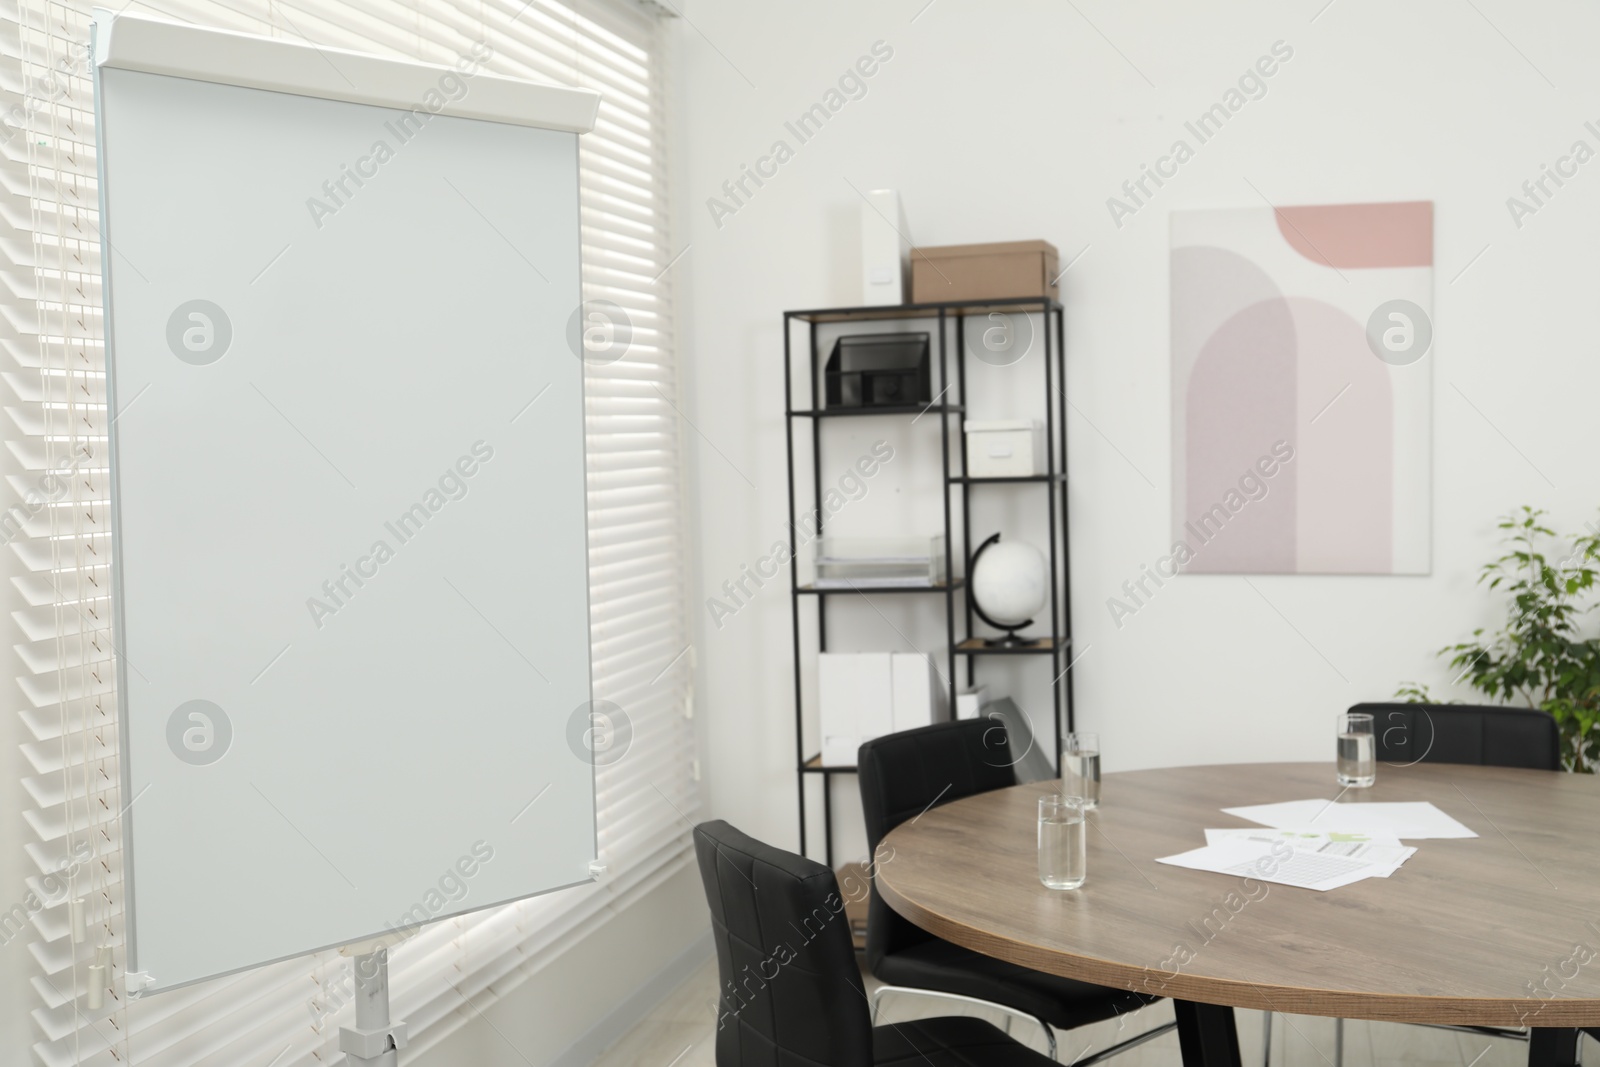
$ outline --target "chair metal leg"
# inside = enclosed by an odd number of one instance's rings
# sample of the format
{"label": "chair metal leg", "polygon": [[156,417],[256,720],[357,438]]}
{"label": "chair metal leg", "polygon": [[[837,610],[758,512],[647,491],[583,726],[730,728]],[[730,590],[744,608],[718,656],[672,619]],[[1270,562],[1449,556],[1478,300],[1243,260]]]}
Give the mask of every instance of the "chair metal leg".
{"label": "chair metal leg", "polygon": [[1528,1030],[1481,1026],[1413,1022],[1405,1025],[1467,1033],[1494,1038],[1501,1038],[1526,1042],[1530,1039]]}
{"label": "chair metal leg", "polygon": [[1263,1043],[1262,1058],[1262,1067],[1270,1067],[1270,1058],[1272,1034],[1272,1011],[1263,1011],[1263,1024],[1262,1039]]}
{"label": "chair metal leg", "polygon": [[1095,1055],[1072,1061],[1071,1067],[1090,1067],[1172,1031],[1177,1028],[1177,1022],[1161,1024],[1151,1030],[1105,1049]]}
{"label": "chair metal leg", "polygon": [[[883,985],[874,990],[871,1002],[871,1018],[874,1025],[878,1024],[883,999],[889,994],[929,997],[948,1000],[1002,1012],[1006,1018],[1006,1032],[1010,1033],[1013,1018],[1026,1018],[1038,1025],[1044,1034],[1050,1059],[1059,1063],[1059,1044],[1053,1027],[1043,1019],[1006,1005],[964,995],[920,988]],[[1073,1062],[1072,1067],[1091,1067],[1174,1030],[1179,1025],[1175,1022],[1157,1026],[1146,1032]]]}
{"label": "chair metal leg", "polygon": [[1337,1017],[1334,1021],[1335,1027],[1335,1038],[1334,1067],[1343,1067],[1344,1054],[1345,1020]]}
{"label": "chair metal leg", "polygon": [[1006,1032],[1009,1033],[1013,1017],[1029,1019],[1041,1028],[1046,1039],[1049,1057],[1053,1060],[1059,1060],[1058,1044],[1053,1028],[1043,1019],[1007,1005],[964,995],[920,988],[884,985],[874,991],[872,1006],[872,1021],[876,1026],[882,998],[889,993],[911,996],[921,996],[955,1001],[1002,1012],[1006,1018]]}

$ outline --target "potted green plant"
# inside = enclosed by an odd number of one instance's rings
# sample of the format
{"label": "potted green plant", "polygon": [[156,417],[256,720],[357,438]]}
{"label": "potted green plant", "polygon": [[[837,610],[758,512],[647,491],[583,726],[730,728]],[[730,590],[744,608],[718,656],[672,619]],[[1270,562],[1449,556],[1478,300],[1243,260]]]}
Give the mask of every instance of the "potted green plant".
{"label": "potted green plant", "polygon": [[[1574,772],[1595,774],[1600,756],[1600,636],[1584,636],[1579,627],[1600,593],[1600,525],[1591,522],[1586,533],[1562,538],[1544,524],[1544,511],[1525,506],[1500,520],[1503,552],[1480,570],[1479,583],[1508,595],[1507,622],[1492,634],[1479,627],[1470,639],[1438,650],[1458,673],[1451,684],[1464,682],[1496,703],[1518,703],[1549,712],[1561,728],[1563,765]],[[1395,696],[1413,702],[1434,702],[1425,684],[1403,683]]]}

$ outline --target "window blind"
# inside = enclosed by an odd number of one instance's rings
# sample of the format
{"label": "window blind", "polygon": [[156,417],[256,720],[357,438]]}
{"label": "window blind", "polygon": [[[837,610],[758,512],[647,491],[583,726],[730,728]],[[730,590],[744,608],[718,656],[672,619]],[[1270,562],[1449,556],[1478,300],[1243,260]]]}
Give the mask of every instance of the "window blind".
{"label": "window blind", "polygon": [[[137,798],[118,795],[114,635],[110,631],[106,409],[99,281],[92,87],[86,51],[92,0],[0,0],[0,378],[4,382],[10,506],[0,513],[0,539],[20,561],[12,601],[25,757],[30,898],[0,918],[0,940],[25,942],[33,960],[35,1058],[43,1065],[313,1065],[337,1061],[337,1031],[350,1017],[349,963],[331,952],[293,960],[143,1000],[128,1000],[123,985],[120,819]],[[597,757],[599,851],[609,873],[597,884],[432,924],[390,951],[393,1008],[412,1027],[412,1048],[423,1050],[688,862],[688,830],[697,808],[680,446],[671,314],[662,30],[655,10],[629,1],[422,0],[414,6],[380,0],[165,0],[127,8],[169,19],[445,64],[480,44],[492,50],[482,69],[498,74],[597,88],[603,95],[597,128],[579,140],[585,297],[614,306],[586,370],[594,691],[616,720]]]}

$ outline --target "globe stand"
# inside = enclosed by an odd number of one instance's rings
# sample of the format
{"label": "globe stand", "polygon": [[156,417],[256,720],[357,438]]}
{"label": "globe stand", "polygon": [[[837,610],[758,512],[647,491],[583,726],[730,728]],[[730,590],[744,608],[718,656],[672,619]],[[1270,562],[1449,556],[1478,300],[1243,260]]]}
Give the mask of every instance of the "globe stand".
{"label": "globe stand", "polygon": [[[1028,620],[1015,627],[1002,627],[985,617],[984,621],[992,626],[1008,630],[1006,634],[998,638],[982,638],[982,643],[985,647],[994,648],[1015,648],[1034,643],[1032,639],[1019,636],[1016,631],[1032,625],[1034,620]],[[982,617],[982,611],[977,613]]]}
{"label": "globe stand", "polygon": [[[1020,636],[1018,631],[1033,625],[1034,619],[1029,619],[1013,625],[999,622],[986,613],[975,594],[970,599],[974,611],[984,623],[995,629],[1005,631],[1003,636],[996,638],[981,638],[984,648],[1019,648],[1033,643],[1032,639]],[[968,564],[968,576],[975,575],[980,558],[986,549],[1000,541],[1001,534],[995,533],[985,540],[973,554]]]}

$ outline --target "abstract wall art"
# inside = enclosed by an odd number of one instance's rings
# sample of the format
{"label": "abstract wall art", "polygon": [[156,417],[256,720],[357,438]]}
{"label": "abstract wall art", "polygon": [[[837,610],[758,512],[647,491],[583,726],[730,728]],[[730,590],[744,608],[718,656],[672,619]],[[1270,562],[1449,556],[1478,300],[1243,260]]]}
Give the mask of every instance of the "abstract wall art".
{"label": "abstract wall art", "polygon": [[1174,212],[1171,217],[1171,312],[1173,383],[1173,554],[1185,573],[1424,574],[1430,572],[1433,205],[1430,201]]}

